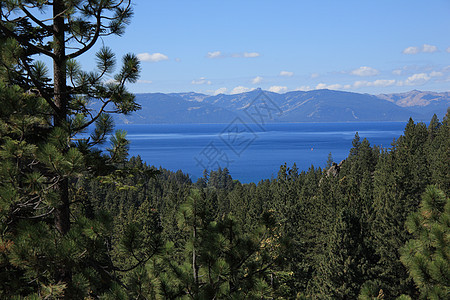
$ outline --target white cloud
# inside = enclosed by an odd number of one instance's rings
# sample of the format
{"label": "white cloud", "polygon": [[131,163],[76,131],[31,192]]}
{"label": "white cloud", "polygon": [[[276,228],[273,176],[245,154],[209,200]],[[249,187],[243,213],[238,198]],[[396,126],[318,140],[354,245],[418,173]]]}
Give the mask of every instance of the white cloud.
{"label": "white cloud", "polygon": [[414,46],[405,48],[402,53],[405,54],[410,54],[427,53],[434,53],[438,51],[438,50],[437,46],[426,44],[425,44],[421,46],[423,47],[416,47]]}
{"label": "white cloud", "polygon": [[403,71],[400,69],[396,69],[398,70],[394,70],[393,69],[392,74],[397,75],[401,75]]}
{"label": "white cloud", "polygon": [[157,62],[170,59],[166,55],[159,53],[152,53],[154,54],[148,53],[139,53],[141,54],[137,54],[137,56],[140,61],[153,62]]}
{"label": "white cloud", "polygon": [[192,82],[191,83],[196,85],[200,85],[205,84],[210,85],[211,83],[212,82],[208,80],[204,77],[199,78],[201,79],[196,80],[192,80]]}
{"label": "white cloud", "polygon": [[396,80],[380,79],[379,80],[371,81],[357,81],[353,83],[353,88],[368,87],[386,87],[394,85],[396,82]]}
{"label": "white cloud", "polygon": [[450,53],[450,48],[449,46],[446,50],[446,52]]}
{"label": "white cloud", "polygon": [[150,84],[153,82],[149,80],[137,80],[137,83],[146,84]]}
{"label": "white cloud", "polygon": [[332,85],[328,85],[327,88],[327,89],[334,90],[341,89],[344,87],[340,84],[330,84]]}
{"label": "white cloud", "polygon": [[299,86],[301,87],[297,87],[294,91],[308,91],[312,90],[312,87],[310,86]]}
{"label": "white cloud", "polygon": [[257,52],[244,52],[243,55],[243,57],[248,58],[258,57],[261,55]]}
{"label": "white cloud", "polygon": [[287,71],[281,71],[279,75],[282,76],[288,77],[292,77],[294,74],[293,72]]}
{"label": "white cloud", "polygon": [[433,53],[438,51],[438,48],[436,46],[432,45],[424,44],[422,47],[422,52],[427,53]]}
{"label": "white cloud", "polygon": [[[397,81],[393,79],[377,79],[379,80],[369,81],[356,81],[352,84],[330,84],[320,83],[314,88],[317,89],[341,90],[343,90],[356,89],[364,87],[386,87],[390,86],[395,85]],[[305,87],[301,87],[296,90],[308,90],[309,86]]]}
{"label": "white cloud", "polygon": [[381,79],[373,81],[373,86],[378,87],[386,87],[391,86],[395,84],[396,80]]}
{"label": "white cloud", "polygon": [[353,83],[353,87],[356,88],[364,87],[368,86],[368,81],[357,81]]}
{"label": "white cloud", "polygon": [[282,93],[287,91],[287,87],[285,86],[271,86],[269,89],[270,92],[281,93]]}
{"label": "white cloud", "polygon": [[325,89],[336,90],[341,89],[345,86],[343,86],[340,84],[333,84],[329,85],[324,83],[318,83],[320,84],[316,85],[315,89],[317,90],[321,89]]}
{"label": "white cloud", "polygon": [[249,88],[242,86],[238,86],[234,88],[231,92],[231,94],[238,94],[248,92],[254,90],[254,88]]}
{"label": "white cloud", "polygon": [[437,71],[433,71],[428,75],[431,77],[440,77],[444,75],[442,72]]}
{"label": "white cloud", "polygon": [[374,76],[379,74],[379,71],[373,68],[365,66],[363,66],[359,68],[352,71],[351,72],[352,75],[363,76]]}
{"label": "white cloud", "polygon": [[403,81],[399,81],[397,84],[397,85],[402,86],[411,86],[422,85],[424,84],[431,79],[431,77],[425,73],[417,73],[419,74],[414,74]]}
{"label": "white cloud", "polygon": [[217,58],[222,57],[221,51],[214,51],[212,52],[208,52],[207,55],[208,58]]}
{"label": "white cloud", "polygon": [[175,58],[176,63],[177,62],[180,62],[182,60],[179,58]]}
{"label": "white cloud", "polygon": [[254,84],[258,84],[262,82],[263,78],[264,77],[258,76],[256,77],[252,80],[253,85]]}
{"label": "white cloud", "polygon": [[417,47],[408,47],[404,49],[402,53],[405,54],[416,54],[420,52],[419,48]]}
{"label": "white cloud", "polygon": [[426,83],[430,78],[431,77],[424,73],[418,73],[420,74],[415,74],[407,78],[406,83],[408,85],[420,85]]}
{"label": "white cloud", "polygon": [[207,54],[207,58],[224,58],[228,57],[237,58],[252,58],[259,57],[260,55],[260,53],[256,52],[244,52],[240,53],[224,54],[220,51],[215,51],[211,52],[208,52]]}
{"label": "white cloud", "polygon": [[342,85],[344,84],[332,84],[318,83],[315,88],[316,90],[323,89],[336,90],[351,89],[352,87],[352,85],[348,84]]}
{"label": "white cloud", "polygon": [[252,58],[259,57],[260,55],[260,53],[256,52],[245,52],[241,53],[234,53],[230,55],[231,57],[236,58]]}
{"label": "white cloud", "polygon": [[107,80],[106,79],[105,84],[118,84],[119,82],[112,78]]}
{"label": "white cloud", "polygon": [[313,73],[312,75],[311,73],[311,78],[316,78],[320,76],[320,74],[318,73]]}
{"label": "white cloud", "polygon": [[222,94],[226,93],[227,89],[228,88],[223,87],[221,88],[220,88],[215,91],[214,90],[214,95]]}

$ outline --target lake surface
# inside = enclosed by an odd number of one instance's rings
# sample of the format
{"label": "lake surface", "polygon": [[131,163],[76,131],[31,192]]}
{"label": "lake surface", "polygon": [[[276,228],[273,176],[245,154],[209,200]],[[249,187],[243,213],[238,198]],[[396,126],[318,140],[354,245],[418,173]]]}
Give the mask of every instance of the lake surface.
{"label": "lake surface", "polygon": [[262,126],[245,124],[238,119],[228,124],[160,124],[138,125],[118,125],[115,129],[125,129],[128,133],[127,137],[131,142],[129,154],[135,156],[139,155],[147,164],[165,168],[174,171],[181,169],[184,173],[188,173],[194,181],[202,175],[204,169],[228,168],[233,178],[245,183],[258,181],[276,176],[280,166],[286,162],[290,167],[295,162],[300,170],[307,170],[312,164],[316,167],[324,167],[330,151],[335,162],[339,162],[347,157],[356,131],[362,139],[367,138],[371,144],[389,148],[394,138],[398,138],[403,132],[406,122],[350,123],[300,123],[266,124]]}

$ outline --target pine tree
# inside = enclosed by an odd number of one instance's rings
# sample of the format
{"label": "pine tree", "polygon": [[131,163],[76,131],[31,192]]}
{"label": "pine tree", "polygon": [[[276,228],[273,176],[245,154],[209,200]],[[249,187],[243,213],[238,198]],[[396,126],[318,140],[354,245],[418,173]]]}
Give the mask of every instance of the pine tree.
{"label": "pine tree", "polygon": [[308,291],[311,296],[317,295],[321,298],[356,298],[359,292],[361,284],[367,280],[371,279],[370,267],[374,260],[373,255],[374,251],[369,243],[371,210],[373,199],[373,174],[377,161],[377,150],[372,148],[366,139],[360,140],[359,134],[354,135],[353,146],[347,159],[338,165],[334,166],[334,173],[326,172],[320,180],[313,207],[310,211],[311,217],[310,225],[314,224],[312,231],[314,235],[312,252],[310,255],[313,261],[312,265],[313,275],[308,285]]}
{"label": "pine tree", "polygon": [[186,233],[186,239],[177,244],[170,241],[166,247],[166,252],[157,260],[153,261],[147,265],[149,270],[160,280],[158,293],[166,298],[184,297],[194,299],[220,299],[224,298],[243,299],[263,298],[271,296],[275,288],[276,266],[283,246],[277,233],[277,225],[271,213],[264,213],[260,219],[260,225],[251,233],[244,233],[238,223],[234,221],[232,216],[227,215],[223,216],[218,220],[214,220],[205,206],[206,197],[199,190],[193,190],[187,200],[180,208],[178,215],[178,228]]}
{"label": "pine tree", "polygon": [[407,242],[405,246],[400,249],[401,256],[401,260],[408,270],[420,292],[420,298],[427,299],[448,299],[450,296],[450,243],[448,239],[450,232],[450,198],[446,198],[445,194],[434,186],[429,186],[423,195],[419,210],[409,216],[406,225],[413,238]]}
{"label": "pine tree", "polygon": [[[0,129],[0,178],[1,258],[2,296],[25,295],[44,295],[50,297],[95,297],[121,286],[117,268],[112,263],[110,253],[111,219],[101,212],[94,212],[88,198],[77,192],[76,183],[80,177],[91,178],[102,175],[104,180],[124,179],[124,172],[118,169],[127,156],[128,143],[122,130],[113,134],[107,155],[94,148],[104,143],[113,129],[113,121],[109,113],[129,113],[139,108],[132,94],[127,92],[124,84],[137,81],[139,71],[139,62],[135,55],[128,54],[123,58],[122,66],[116,75],[111,75],[117,59],[110,48],[103,47],[96,53],[96,69],[90,72],[83,71],[75,59],[90,50],[102,36],[121,35],[132,14],[131,1],[103,0],[84,0],[24,1],[7,0],[0,2],[0,40],[1,44],[0,77],[0,94],[2,98]],[[51,77],[45,64],[34,59],[39,55],[47,56],[54,64]],[[89,138],[79,137],[91,125],[95,128]]]}
{"label": "pine tree", "polygon": [[[96,54],[97,70],[85,73],[75,59],[92,48],[100,37],[109,35],[122,33],[132,14],[130,1],[69,1],[57,0],[52,2],[34,1],[4,1],[1,7],[1,17],[0,28],[2,35],[8,37],[12,44],[14,41],[21,52],[18,63],[29,83],[48,104],[52,118],[48,124],[49,130],[55,132],[56,143],[47,149],[48,156],[52,158],[69,153],[79,156],[83,154],[88,161],[89,148],[104,142],[104,137],[112,131],[112,118],[106,113],[110,108],[114,112],[127,113],[137,109],[138,105],[134,101],[134,97],[125,90],[125,83],[137,81],[139,69],[139,63],[136,57],[130,54],[125,56],[123,67],[114,78],[115,82],[106,84],[103,78],[111,73],[115,64],[115,58],[111,49],[104,47]],[[70,228],[70,209],[68,191],[69,180],[65,174],[55,174],[54,177],[60,177],[54,186],[59,196],[59,202],[55,209],[55,225],[62,234],[66,234]],[[110,149],[113,159],[120,161],[126,153],[126,142],[123,134],[119,132],[115,137],[114,146]],[[47,73],[48,69],[43,63],[34,61],[34,55],[45,55],[53,61],[53,81],[49,79]],[[96,129],[89,139],[78,141],[78,145],[73,144],[75,136],[95,122]],[[88,107],[94,98],[101,104],[97,112]],[[49,13],[54,17],[48,18]]]}
{"label": "pine tree", "polygon": [[433,118],[428,127],[429,139],[429,147],[427,151],[432,179],[434,184],[446,194],[450,193],[450,166],[448,162],[450,159],[450,124],[449,120],[450,114],[450,107],[441,124],[437,122],[437,118]]}
{"label": "pine tree", "polygon": [[420,195],[424,192],[431,179],[426,150],[428,135],[426,126],[422,123],[415,124],[411,118],[405,129],[404,135],[394,142],[390,151],[382,153],[374,174],[374,191],[373,212],[371,228],[372,243],[378,257],[374,270],[376,276],[382,283],[383,289],[387,297],[396,297],[403,293],[412,295],[416,292],[412,281],[409,277],[406,269],[400,261],[399,253],[393,249],[399,249],[410,237],[404,226],[407,216],[418,208]]}
{"label": "pine tree", "polygon": [[325,164],[325,169],[329,169],[332,165],[333,163],[333,159],[332,154],[330,151],[327,157],[326,166]]}
{"label": "pine tree", "polygon": [[366,278],[367,262],[365,245],[364,240],[364,234],[361,227],[361,223],[358,216],[353,209],[347,209],[339,212],[331,231],[327,236],[327,249],[324,258],[321,262],[314,279],[315,286],[314,289],[316,295],[321,299],[355,299],[359,292],[361,286]]}

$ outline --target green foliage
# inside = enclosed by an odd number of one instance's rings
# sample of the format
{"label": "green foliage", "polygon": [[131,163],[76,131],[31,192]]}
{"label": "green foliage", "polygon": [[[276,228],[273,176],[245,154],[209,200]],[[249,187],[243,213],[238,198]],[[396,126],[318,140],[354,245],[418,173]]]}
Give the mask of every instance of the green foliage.
{"label": "green foliage", "polygon": [[[158,229],[152,224],[145,225],[146,231],[127,229],[118,237],[110,219],[103,211],[96,209],[90,195],[80,187],[83,180],[94,181],[99,175],[119,188],[130,189],[142,183],[134,177],[147,177],[156,174],[155,170],[120,169],[127,157],[129,144],[124,131],[117,131],[112,137],[108,155],[96,149],[113,130],[113,121],[110,113],[129,113],[140,108],[125,87],[126,83],[136,82],[140,69],[138,58],[131,53],[124,56],[120,70],[113,76],[116,59],[111,49],[102,46],[96,55],[96,69],[90,72],[83,71],[76,58],[90,50],[101,36],[122,33],[132,14],[130,1],[8,1],[0,4],[0,121],[0,294],[1,298],[24,297],[52,299],[67,298],[124,297],[122,277],[118,272],[131,270],[144,264],[157,252],[160,246]],[[121,239],[127,254],[133,254],[124,269],[121,261],[113,261]],[[53,63],[53,72],[50,79],[47,64],[35,60],[37,55],[47,56]],[[81,135],[91,125],[95,127],[90,137],[84,139]],[[155,233],[152,238],[143,235],[150,232]]]}
{"label": "green foliage", "polygon": [[[114,123],[110,113],[130,113],[140,108],[125,86],[137,80],[141,68],[136,55],[125,54],[119,67],[112,49],[102,46],[97,53],[94,71],[84,71],[76,59],[91,48],[101,36],[122,33],[132,14],[130,1],[8,1],[1,2],[0,35],[0,251],[0,298],[20,299],[25,298],[175,299],[180,298],[207,299],[304,299],[308,298],[333,299],[374,299],[449,298],[448,231],[449,224],[447,195],[450,190],[450,144],[448,114],[441,123],[435,116],[428,125],[409,121],[402,136],[388,149],[381,149],[356,134],[348,158],[338,164],[329,156],[325,170],[313,167],[300,173],[297,166],[282,165],[276,177],[256,184],[242,184],[231,177],[228,169],[206,172],[194,185],[188,175],[148,166],[138,157],[127,160],[129,145],[124,131],[113,132]],[[38,53],[54,61],[53,78],[49,78],[48,66],[34,59]],[[104,145],[109,135],[111,144],[104,153],[95,147]],[[428,189],[419,207],[419,199],[430,183],[442,190]],[[93,127],[90,136],[85,135],[89,126]],[[47,19],[52,12],[57,17]]]}
{"label": "green foliage", "polygon": [[401,259],[419,289],[421,298],[432,299],[444,299],[449,297],[450,293],[450,244],[448,239],[450,232],[450,199],[445,197],[444,193],[433,186],[429,186],[423,196],[419,210],[409,216],[406,225],[413,238],[407,242],[405,246],[400,249]]}
{"label": "green foliage", "polygon": [[163,252],[146,264],[146,269],[140,269],[130,279],[135,291],[140,291],[142,297],[182,298],[207,299],[229,297],[239,299],[268,297],[273,294],[273,286],[267,281],[269,274],[274,274],[273,264],[278,260],[282,246],[276,234],[276,223],[272,215],[268,213],[263,215],[259,227],[251,234],[244,234],[231,216],[224,216],[215,222],[205,207],[205,198],[199,190],[192,190],[186,202],[180,206],[177,219],[179,230],[186,233],[185,238],[176,243],[168,242]]}
{"label": "green foliage", "polygon": [[[122,162],[123,168],[97,180],[84,179],[79,183],[91,197],[93,211],[109,210],[115,216],[114,223],[112,260],[121,271],[134,267],[130,272],[116,271],[124,286],[111,289],[108,295],[142,298],[184,298],[188,297],[209,298],[222,295],[238,298],[269,297],[278,299],[313,298],[331,298],[386,299],[400,297],[417,298],[418,292],[401,261],[398,250],[411,236],[400,222],[408,210],[415,211],[419,206],[414,185],[434,181],[432,172],[421,174],[409,170],[425,168],[431,160],[439,161],[443,159],[426,150],[431,146],[441,148],[444,142],[443,122],[438,125],[435,139],[429,139],[427,127],[410,123],[407,129],[416,132],[398,140],[389,151],[370,146],[367,140],[356,138],[350,156],[339,164],[335,174],[312,167],[306,172],[298,172],[295,166],[281,166],[276,179],[262,181],[257,184],[242,184],[232,179],[227,170],[209,171],[194,185],[187,175],[147,166],[139,157]],[[415,140],[413,149],[407,147],[408,139]],[[265,241],[274,246],[267,249]],[[116,182],[123,182],[122,188]]]}
{"label": "green foliage", "polygon": [[413,283],[400,259],[399,252],[392,249],[399,249],[410,237],[404,225],[408,215],[418,208],[420,197],[428,184],[433,183],[429,165],[429,158],[433,153],[426,151],[430,145],[427,141],[428,132],[426,126],[422,123],[415,124],[411,119],[405,129],[405,134],[395,141],[390,152],[382,153],[374,174],[374,196],[373,209],[372,236],[376,253],[379,258],[373,269],[378,279],[386,286],[385,293],[388,297],[397,297],[404,293],[413,296],[416,291]]}
{"label": "green foliage", "polygon": [[383,289],[380,288],[380,286],[379,282],[375,281],[367,281],[361,286],[361,290],[360,293],[358,297],[359,300],[373,300],[384,299],[384,294]]}
{"label": "green foliage", "polygon": [[322,298],[339,299],[352,298],[356,298],[359,292],[361,286],[367,278],[368,261],[367,256],[370,252],[369,249],[366,249],[359,217],[353,210],[339,212],[331,233],[328,236],[328,244],[324,259],[319,266],[316,274],[317,278],[314,279],[316,283],[315,292]]}

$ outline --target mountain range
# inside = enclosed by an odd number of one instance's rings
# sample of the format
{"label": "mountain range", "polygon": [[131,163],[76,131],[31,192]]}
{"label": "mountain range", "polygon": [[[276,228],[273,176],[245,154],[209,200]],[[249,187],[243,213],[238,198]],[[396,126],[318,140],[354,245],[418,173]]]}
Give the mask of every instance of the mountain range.
{"label": "mountain range", "polygon": [[116,122],[124,124],[181,123],[229,123],[237,117],[241,117],[243,121],[252,123],[265,122],[335,122],[406,121],[411,117],[416,121],[429,121],[435,113],[441,120],[450,105],[450,92],[426,92],[414,90],[405,93],[373,95],[331,90],[294,91],[281,94],[257,89],[249,92],[231,95],[221,94],[213,96],[193,92],[187,93],[154,93],[136,94],[136,101],[142,106],[141,110],[125,116],[117,116]]}

